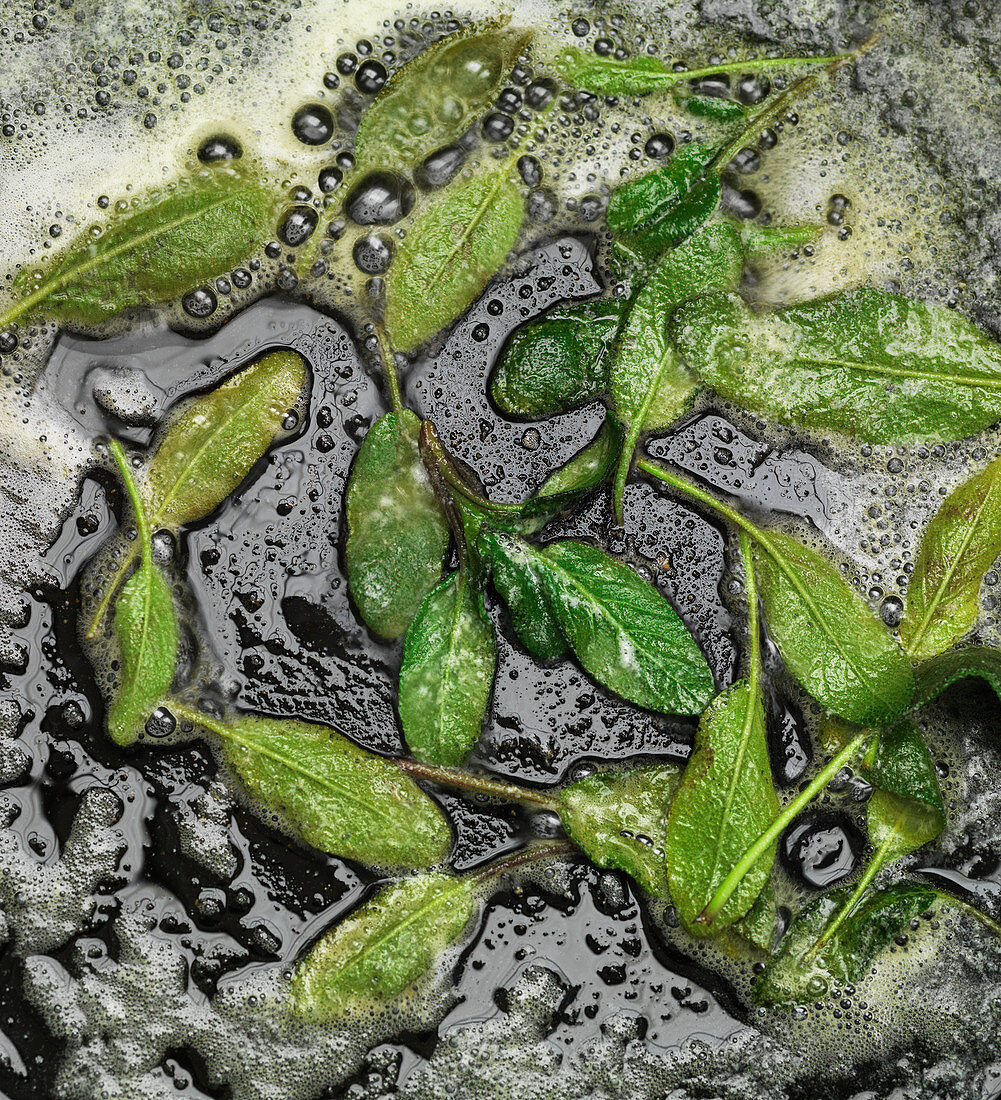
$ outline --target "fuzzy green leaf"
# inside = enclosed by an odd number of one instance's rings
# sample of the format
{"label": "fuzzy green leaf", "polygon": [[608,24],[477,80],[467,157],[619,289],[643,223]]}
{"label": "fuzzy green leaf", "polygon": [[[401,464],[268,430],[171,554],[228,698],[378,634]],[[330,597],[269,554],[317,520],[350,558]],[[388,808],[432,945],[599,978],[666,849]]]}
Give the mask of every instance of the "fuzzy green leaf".
{"label": "fuzzy green leaf", "polygon": [[450,535],[444,512],[433,491],[419,452],[420,421],[411,411],[405,410],[380,417],[365,437],[349,478],[346,499],[348,533],[345,552],[350,591],[364,621],[377,633],[390,640],[404,635],[428,591],[438,582]]}
{"label": "fuzzy green leaf", "polygon": [[713,150],[693,141],[681,147],[667,165],[639,178],[620,185],[611,196],[607,215],[608,227],[626,251],[642,262],[651,263],[674,244],[692,233],[710,218],[718,204],[722,188],[718,176],[710,167]]}
{"label": "fuzzy green leaf", "polygon": [[641,55],[622,60],[597,56],[592,52],[569,47],[560,52],[555,61],[555,67],[571,85],[595,93],[612,96],[624,96],[641,95],[672,86],[680,80],[686,79],[686,74],[674,72],[661,59]]}
{"label": "fuzzy green leaf", "polygon": [[952,685],[967,678],[979,678],[988,684],[1001,699],[1001,650],[993,647],[971,645],[949,650],[925,661],[915,667],[916,690],[915,703],[921,705],[935,698]]}
{"label": "fuzzy green leaf", "polygon": [[672,714],[700,714],[714,693],[713,677],[696,642],[670,603],[651,585],[629,568],[595,547],[575,541],[549,543],[541,552],[526,548],[540,566],[539,572],[552,613],[569,645],[585,670],[606,688],[641,707]]}
{"label": "fuzzy green leaf", "polygon": [[541,319],[518,330],[509,341],[491,376],[490,397],[505,415],[533,419],[543,418],[595,400],[606,390],[608,351],[618,329],[623,309],[621,301],[600,301],[564,306],[552,310]]}
{"label": "fuzzy green leaf", "polygon": [[179,185],[174,192],[143,197],[140,208],[113,218],[96,238],[89,228],[50,262],[22,269],[12,286],[19,299],[0,321],[2,326],[25,314],[51,317],[63,325],[94,325],[128,309],[171,301],[187,291],[226,272],[246,258],[273,233],[274,193],[255,178],[217,167]]}
{"label": "fuzzy green leaf", "polygon": [[906,722],[881,733],[878,750],[869,777],[875,789],[866,807],[869,840],[876,848],[883,850],[880,859],[881,865],[897,860],[928,843],[940,834],[945,825],[945,814],[936,768],[920,732],[912,723]]}
{"label": "fuzzy green leaf", "polygon": [[165,699],[175,676],[179,645],[179,627],[171,589],[158,567],[142,563],[121,590],[115,605],[114,627],[121,651],[121,677],[108,713],[108,730],[113,740],[121,746],[131,745],[140,736],[150,715]]}
{"label": "fuzzy green leaf", "polygon": [[269,353],[232,376],[225,383],[188,403],[179,417],[170,422],[152,456],[141,489],[152,530],[174,529],[206,516],[237,489],[283,429],[283,421],[301,397],[307,378],[306,364],[300,355],[289,350]]}
{"label": "fuzzy green leaf", "polygon": [[744,877],[710,927],[695,921],[743,854],[780,812],[771,774],[760,691],[743,679],[716,698],[701,718],[692,756],[683,772],[667,818],[666,836],[667,868],[672,900],[684,926],[695,935],[706,936],[746,916],[768,881],[775,856],[774,843]]}
{"label": "fuzzy green leaf", "polygon": [[870,442],[903,444],[917,441],[958,440],[1001,419],[1001,347],[955,311],[871,289],[859,289],[769,313],[756,314],[737,296],[711,295],[686,305],[675,316],[672,326],[676,345],[690,368],[728,400],[792,426],[835,431]]}
{"label": "fuzzy green leaf", "polygon": [[759,573],[765,619],[788,669],[824,709],[860,726],[884,726],[897,718],[910,703],[915,689],[910,662],[880,620],[834,566],[816,552],[777,532],[767,533],[767,550],[756,544],[753,557]]}
{"label": "fuzzy green leaf", "polygon": [[355,154],[358,165],[383,169],[392,168],[409,174],[426,156],[458,140],[491,104],[531,36],[527,31],[503,29],[501,20],[480,23],[476,30],[464,29],[435,42],[394,73],[361,119],[355,144]]}
{"label": "fuzzy green leaf", "polygon": [[690,407],[698,387],[698,381],[679,360],[669,337],[669,321],[675,309],[683,302],[712,288],[737,286],[743,266],[743,247],[739,232],[731,222],[701,227],[686,242],[666,254],[628,306],[610,370],[610,385],[613,409],[627,431],[615,483],[615,511],[620,517],[624,489],[636,444],[641,434],[670,426]]}
{"label": "fuzzy green leaf", "polygon": [[607,417],[594,440],[583,448],[561,468],[553,473],[538,490],[533,499],[554,504],[558,502],[561,506],[597,488],[606,482],[614,470],[622,447],[623,435],[621,427],[613,417]]}
{"label": "fuzzy green leaf", "polygon": [[452,841],[449,826],[437,804],[391,762],[364,750],[327,727],[300,721],[240,715],[225,723],[198,719],[223,738],[226,759],[252,797],[275,813],[290,830],[310,844],[331,854],[381,868],[417,868],[435,864],[445,857]]}
{"label": "fuzzy green leaf", "polygon": [[433,969],[442,951],[463,936],[476,912],[475,886],[472,880],[436,873],[418,875],[382,889],[324,935],[310,950],[295,970],[291,990],[294,1012],[315,1022],[331,1022],[355,1010],[370,1014],[377,1006],[394,1001]]}
{"label": "fuzzy green leaf", "polygon": [[664,820],[667,806],[678,780],[678,767],[667,763],[649,765],[623,772],[600,772],[569,784],[560,791],[558,813],[568,834],[597,867],[621,870],[632,876],[644,891],[656,897],[667,897],[667,882],[664,866]]}
{"label": "fuzzy green leaf", "polygon": [[696,117],[703,118],[716,123],[727,123],[746,119],[747,110],[740,104],[732,100],[712,95],[692,95],[684,96],[678,95],[677,99],[687,112]]}
{"label": "fuzzy green leaf", "polygon": [[408,352],[427,341],[464,312],[503,265],[517,241],[524,219],[524,203],[519,189],[511,177],[511,166],[504,162],[443,190],[418,213],[386,277],[386,329],[393,347]]}
{"label": "fuzzy green leaf", "polygon": [[556,660],[566,655],[568,647],[548,598],[544,579],[547,563],[535,549],[516,536],[486,528],[480,535],[479,551],[489,566],[495,588],[507,606],[515,632],[529,653],[543,661]]}
{"label": "fuzzy green leaf", "polygon": [[497,648],[493,627],[487,617],[480,592],[472,586],[465,569],[450,575],[426,596],[406,634],[400,676],[399,711],[408,747],[418,760],[441,765],[458,765],[463,763],[482,732],[496,670]]}
{"label": "fuzzy green leaf", "polygon": [[923,660],[947,650],[971,630],[979,611],[979,594],[985,575],[1001,553],[1001,459],[997,459],[983,470],[956,488],[944,501],[929,524],[920,545],[907,591],[905,611],[900,626],[901,637],[912,660]]}
{"label": "fuzzy green leaf", "polygon": [[796,916],[754,987],[754,999],[758,1004],[770,1006],[812,1003],[824,998],[829,992],[855,984],[868,973],[878,956],[911,921],[927,911],[938,898],[936,890],[922,884],[899,883],[864,900],[848,917],[833,936],[816,952],[815,945],[851,893],[849,889],[838,889],[823,895],[806,905]]}

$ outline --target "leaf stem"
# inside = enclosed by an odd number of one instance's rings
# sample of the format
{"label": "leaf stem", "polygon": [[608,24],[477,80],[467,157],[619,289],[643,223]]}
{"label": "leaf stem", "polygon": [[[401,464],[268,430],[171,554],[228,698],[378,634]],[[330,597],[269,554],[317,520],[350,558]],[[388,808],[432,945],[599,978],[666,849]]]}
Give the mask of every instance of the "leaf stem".
{"label": "leaf stem", "polygon": [[734,509],[694,483],[661,465],[646,458],[642,457],[636,460],[636,466],[650,477],[660,481],[706,505],[719,516],[733,524],[766,550],[770,549],[767,534]]}
{"label": "leaf stem", "polygon": [[109,442],[109,447],[117,465],[135,515],[144,566],[148,569],[152,569],[152,551],[151,532],[147,516],[126,453],[118,440],[111,438]]}
{"label": "leaf stem", "polygon": [[825,928],[821,935],[807,954],[807,961],[834,936],[844,922],[854,911],[876,876],[889,860],[893,852],[893,837],[890,837],[877,849],[852,893],[831,922]]}
{"label": "leaf stem", "polygon": [[488,513],[508,515],[521,513],[524,504],[493,501],[482,495],[464,478],[443,444],[432,422],[426,419],[422,424],[420,442],[422,453],[426,451],[448,486],[469,503]]}
{"label": "leaf stem", "polygon": [[696,919],[698,923],[710,926],[744,878],[761,856],[795,817],[820,793],[842,768],[860,753],[871,735],[869,731],[864,731],[851,740],[814,778],[795,799],[788,803],[770,825],[745,852],[721,884],[709,903]]}
{"label": "leaf stem", "polygon": [[760,638],[760,628],[757,586],[752,554],[751,541],[747,533],[741,529],[740,536],[740,550],[743,570],[745,575],[746,596],[748,609],[749,693],[752,699],[756,699],[759,691],[762,669]]}
{"label": "leaf stem", "polygon": [[451,768],[428,764],[406,758],[390,758],[392,762],[411,778],[433,783],[438,786],[455,789],[535,806],[557,812],[557,801],[538,791],[508,782],[474,774],[463,769]]}
{"label": "leaf stem", "polygon": [[573,844],[567,841],[552,841],[528,846],[512,856],[492,863],[470,875],[470,880],[477,884],[483,884],[521,867],[544,860],[573,854],[578,851]]}
{"label": "leaf stem", "polygon": [[391,406],[394,413],[399,414],[404,409],[399,378],[397,360],[384,327],[380,322],[374,325],[382,365],[390,395]]}
{"label": "leaf stem", "polygon": [[834,55],[801,57],[757,58],[748,59],[741,61],[725,62],[718,65],[698,69],[677,71],[670,74],[665,74],[665,78],[670,77],[671,84],[679,81],[700,79],[722,73],[742,73],[773,69],[792,68],[808,65],[828,65],[834,62],[840,62],[843,58],[853,56],[851,53]]}

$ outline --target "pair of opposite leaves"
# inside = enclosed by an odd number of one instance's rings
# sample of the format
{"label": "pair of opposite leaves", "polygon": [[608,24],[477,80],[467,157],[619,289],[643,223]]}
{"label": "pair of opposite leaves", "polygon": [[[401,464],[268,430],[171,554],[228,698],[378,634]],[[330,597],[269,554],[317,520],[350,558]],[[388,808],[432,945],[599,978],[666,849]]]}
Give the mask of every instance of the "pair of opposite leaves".
{"label": "pair of opposite leaves", "polygon": [[[406,634],[400,680],[399,710],[408,745],[417,758],[437,764],[461,764],[480,735],[496,670],[496,640],[482,601],[483,573],[467,565],[438,583],[451,532],[442,506],[431,485],[418,445],[419,420],[405,409],[382,417],[366,435],[348,483],[346,564],[352,595],[365,622],[388,639]],[[595,547],[571,539],[538,548],[519,535],[480,523],[464,534],[471,544],[468,548],[493,575],[494,585],[509,607],[516,632],[533,654],[549,661],[572,652],[591,676],[615,693],[643,707],[670,713],[700,713],[713,693],[712,675],[692,636],[667,600],[629,568]],[[523,516],[529,528],[537,526],[547,505],[555,512],[568,494],[585,492],[604,478],[612,451],[601,437],[583,458],[528,502]]]}

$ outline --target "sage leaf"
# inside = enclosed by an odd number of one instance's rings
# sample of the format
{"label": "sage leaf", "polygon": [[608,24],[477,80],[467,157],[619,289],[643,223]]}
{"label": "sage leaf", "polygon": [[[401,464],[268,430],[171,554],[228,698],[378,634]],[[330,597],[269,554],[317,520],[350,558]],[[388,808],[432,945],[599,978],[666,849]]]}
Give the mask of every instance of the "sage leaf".
{"label": "sage leaf", "polygon": [[548,565],[537,551],[521,539],[509,533],[485,528],[481,533],[478,545],[479,552],[488,564],[494,587],[507,606],[515,633],[530,654],[542,661],[552,661],[564,657],[569,650],[548,598],[544,578]]}
{"label": "sage leaf", "polygon": [[67,326],[98,324],[130,308],[167,302],[241,263],[273,232],[274,194],[258,180],[218,166],[180,184],[173,193],[145,195],[139,209],[112,219],[97,237],[88,229],[48,263],[21,269],[11,288],[20,298],[0,320],[0,329],[21,316],[41,314]]}
{"label": "sage leaf", "polygon": [[895,720],[910,704],[914,691],[913,673],[906,656],[872,609],[825,558],[785,535],[771,531],[754,549],[754,559],[760,582],[765,621],[789,671],[825,710],[860,726],[883,726]]}
{"label": "sage leaf", "polygon": [[121,653],[121,677],[108,712],[107,724],[110,736],[120,746],[132,745],[142,733],[150,714],[166,699],[176,672],[179,647],[179,626],[171,588],[158,567],[144,560],[124,585],[115,604],[114,627]]}
{"label": "sage leaf", "polygon": [[383,415],[367,433],[350,474],[346,495],[347,535],[345,554],[350,591],[363,620],[380,636],[392,640],[404,634],[426,595],[439,580],[450,535],[445,513],[431,486],[419,452],[420,421],[410,410]]}
{"label": "sage leaf", "polygon": [[363,168],[395,169],[410,174],[426,156],[458,140],[495,99],[512,67],[532,36],[527,31],[504,28],[500,20],[479,24],[477,30],[463,29],[432,44],[393,74],[361,119],[355,143],[356,162]]}
{"label": "sage leaf", "polygon": [[692,233],[710,218],[717,206],[722,191],[718,175],[710,169],[713,151],[695,141],[682,146],[667,165],[639,178],[620,185],[613,193],[608,206],[607,223],[620,246],[641,262],[651,263],[671,246]]}
{"label": "sage leaf", "polygon": [[867,827],[870,841],[879,851],[880,865],[902,858],[938,837],[945,825],[945,814],[936,768],[920,731],[909,721],[881,732],[877,754],[868,778],[875,789],[867,804]]}
{"label": "sage leaf", "polygon": [[923,660],[947,650],[970,631],[979,613],[979,592],[985,576],[1001,553],[1001,459],[997,459],[983,470],[956,488],[944,501],[930,522],[921,541],[906,594],[905,610],[900,626],[900,634],[909,655],[916,660]]}
{"label": "sage leaf", "polygon": [[123,448],[117,440],[111,440],[110,448],[133,509],[142,557],[141,564],[122,590],[116,603],[114,625],[121,656],[121,675],[108,712],[108,730],[115,743],[124,746],[132,744],[141,734],[149,716],[162,702],[170,688],[176,672],[179,644],[179,627],[172,593],[169,585],[153,560],[151,530],[131,467]]}
{"label": "sage leaf", "polygon": [[696,921],[738,860],[779,813],[768,756],[763,705],[757,680],[741,680],[716,698],[701,717],[693,753],[681,777],[667,817],[666,834],[667,869],[673,903],[684,927],[697,937],[711,934],[746,916],[769,880],[777,846],[773,844],[741,881],[710,927]]}
{"label": "sage leaf", "polygon": [[911,921],[929,910],[939,896],[932,887],[904,881],[866,898],[848,917],[828,941],[815,950],[818,941],[851,892],[845,888],[831,891],[810,902],[798,913],[783,937],[776,952],[755,984],[753,994],[758,1005],[774,1006],[813,1003],[825,997],[831,991],[855,984],[868,973],[878,956]]}
{"label": "sage leaf", "polygon": [[694,639],[670,603],[653,586],[640,578],[633,570],[596,548],[576,540],[550,543],[541,552],[529,548],[536,561],[552,613],[576,658],[592,677],[614,693],[639,706],[669,714],[700,714],[714,693],[713,677]]}
{"label": "sage leaf", "polygon": [[295,1013],[316,1023],[334,1021],[353,1011],[370,1013],[377,1007],[393,1002],[433,969],[442,951],[462,937],[477,911],[474,880],[437,873],[419,874],[380,890],[318,940],[295,969],[290,988]]}
{"label": "sage leaf", "polygon": [[978,678],[985,681],[1001,699],[1001,650],[994,647],[971,645],[952,649],[928,659],[915,667],[915,679],[916,683],[915,704],[921,705],[935,698],[952,685],[967,678]]}
{"label": "sage leaf", "polygon": [[418,213],[385,278],[386,301],[385,326],[392,345],[400,351],[410,351],[428,340],[465,311],[505,262],[519,236],[524,219],[524,203],[519,189],[513,180],[511,166],[507,161],[444,189]]}
{"label": "sage leaf", "polygon": [[672,325],[675,344],[688,366],[723,397],[784,424],[802,428],[831,430],[879,444],[961,439],[1001,419],[1001,347],[955,311],[865,288],[758,315],[736,296],[710,295],[689,303],[675,314]]}
{"label": "sage leaf", "polygon": [[770,878],[746,914],[733,925],[733,930],[766,954],[770,954],[774,943],[778,918],[778,909],[773,885]]}
{"label": "sage leaf", "polygon": [[591,52],[570,47],[561,51],[554,62],[556,68],[568,83],[578,88],[603,95],[616,96],[641,95],[667,87],[687,78],[687,74],[672,71],[661,59],[641,55],[622,60],[600,57]]}
{"label": "sage leaf", "polygon": [[623,309],[621,301],[599,301],[560,307],[539,320],[518,330],[507,344],[491,376],[489,391],[494,404],[506,415],[531,419],[543,418],[595,400],[607,389],[607,361],[609,349],[617,333]]}
{"label": "sage leaf", "polygon": [[482,732],[497,666],[497,647],[493,627],[487,617],[480,592],[472,584],[464,568],[445,579],[426,596],[406,634],[400,676],[399,711],[407,743],[415,758],[431,764],[456,765],[463,763]]}
{"label": "sage leaf", "polygon": [[664,256],[630,304],[623,321],[622,332],[610,370],[610,386],[613,408],[626,433],[615,482],[614,509],[621,522],[623,493],[637,442],[641,434],[670,426],[691,405],[699,383],[675,353],[667,325],[678,304],[711,288],[737,286],[745,260],[740,234],[732,222],[703,226],[681,245]]}
{"label": "sage leaf", "polygon": [[598,868],[626,871],[648,895],[667,897],[667,882],[664,865],[664,823],[666,808],[677,783],[678,767],[667,763],[657,763],[623,772],[599,772],[567,785],[560,792],[557,810],[568,835]]}
{"label": "sage leaf", "polygon": [[719,123],[728,123],[745,119],[747,114],[745,108],[741,104],[725,98],[711,95],[676,95],[677,101],[691,115]]}
{"label": "sage leaf", "polygon": [[534,499],[551,505],[558,502],[562,505],[578,498],[605,483],[614,470],[622,447],[623,435],[622,428],[613,417],[607,417],[596,437],[564,465],[547,479],[536,493]]}
{"label": "sage leaf", "polygon": [[223,384],[192,401],[164,433],[150,461],[141,487],[151,528],[173,530],[207,516],[239,487],[259,460],[273,444],[290,410],[297,404],[307,381],[306,363],[296,352],[286,350],[271,352],[236,373]]}
{"label": "sage leaf", "polygon": [[321,851],[379,868],[419,868],[437,863],[446,856],[452,840],[449,826],[437,804],[394,764],[359,747],[327,727],[302,721],[240,715],[225,723],[190,712],[177,705],[174,709],[216,733],[223,740],[226,760],[254,800],[273,811],[292,832]]}

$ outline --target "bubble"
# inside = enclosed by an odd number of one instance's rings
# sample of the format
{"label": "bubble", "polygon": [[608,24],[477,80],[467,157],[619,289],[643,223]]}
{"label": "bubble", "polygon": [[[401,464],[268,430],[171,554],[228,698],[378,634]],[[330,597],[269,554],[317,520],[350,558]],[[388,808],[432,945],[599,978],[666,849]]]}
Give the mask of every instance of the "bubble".
{"label": "bubble", "polygon": [[449,183],[462,168],[466,160],[466,152],[460,145],[456,144],[441,148],[428,156],[416,170],[415,179],[419,187],[424,190],[430,190],[442,187]]}
{"label": "bubble", "polygon": [[558,201],[554,192],[547,188],[533,189],[526,198],[525,203],[526,216],[531,220],[540,223],[547,223],[555,217],[558,209]]}
{"label": "bubble", "polygon": [[544,80],[532,84],[525,90],[525,104],[534,110],[542,110],[551,103],[556,93],[556,84],[550,80]]}
{"label": "bubble", "polygon": [[675,142],[673,136],[666,133],[659,132],[650,136],[645,144],[644,151],[648,157],[659,159],[669,157],[675,148]]}
{"label": "bubble", "polygon": [[374,95],[379,92],[386,83],[388,74],[384,66],[376,60],[368,59],[360,65],[355,75],[355,84],[359,91],[367,95]]}
{"label": "bubble", "polygon": [[355,72],[358,65],[358,59],[356,55],[352,53],[342,53],[336,60],[335,64],[338,73],[343,76],[348,76]]}
{"label": "bubble", "polygon": [[586,37],[590,32],[590,24],[585,18],[575,18],[571,25],[572,33],[577,37]]}
{"label": "bubble", "polygon": [[863,844],[862,837],[843,815],[818,812],[797,819],[786,833],[780,845],[780,851],[787,868],[806,885],[815,889],[826,889],[850,875],[856,867]]}
{"label": "bubble", "polygon": [[524,155],[519,158],[517,164],[519,173],[524,183],[530,187],[537,187],[542,181],[543,175],[541,166],[539,162],[535,157],[528,155]]}
{"label": "bubble", "polygon": [[0,333],[0,353],[9,354],[16,350],[18,346],[18,338],[16,334],[8,330]]}
{"label": "bubble", "polygon": [[147,735],[156,738],[166,737],[173,733],[177,724],[173,714],[165,707],[158,707],[150,716],[145,725],[145,731]]}
{"label": "bubble", "polygon": [[201,287],[184,296],[182,300],[182,306],[189,315],[196,318],[204,318],[210,316],[215,310],[217,306],[217,297],[209,287]]}
{"label": "bubble", "polygon": [[415,189],[404,177],[388,171],[375,171],[365,176],[350,192],[345,203],[345,213],[358,225],[387,225],[394,224],[409,213],[415,201]]}
{"label": "bubble", "polygon": [[384,273],[390,266],[393,255],[393,247],[391,242],[380,236],[372,234],[357,240],[353,250],[353,258],[358,269],[364,273],[374,275]]}
{"label": "bubble", "polygon": [[898,596],[890,595],[885,598],[881,604],[879,610],[880,616],[885,624],[889,627],[894,628],[898,626],[902,618],[904,606],[903,602]]}
{"label": "bubble", "polygon": [[205,138],[199,146],[197,153],[199,161],[206,163],[213,163],[238,159],[243,156],[243,150],[239,141],[233,136],[223,133],[218,133]]}
{"label": "bubble", "polygon": [[332,138],[334,130],[334,124],[332,116],[329,110],[321,104],[315,103],[309,103],[300,107],[294,114],[291,125],[295,137],[304,144],[314,146],[324,144]]}
{"label": "bubble", "polygon": [[288,209],[278,230],[279,237],[290,247],[295,247],[305,242],[313,233],[317,225],[318,217],[316,210],[309,206],[298,205]]}
{"label": "bubble", "polygon": [[505,140],[513,133],[514,123],[511,117],[500,110],[487,115],[482,124],[482,132],[485,139],[490,142],[500,142]]}
{"label": "bubble", "polygon": [[321,192],[326,194],[334,191],[339,186],[343,179],[343,173],[337,168],[333,166],[326,166],[320,170],[318,177],[318,186]]}
{"label": "bubble", "polygon": [[513,114],[522,106],[523,100],[523,96],[517,89],[509,87],[502,90],[497,100],[497,107],[506,113]]}

